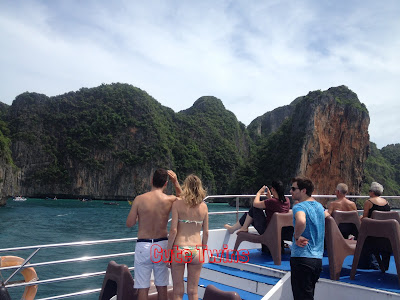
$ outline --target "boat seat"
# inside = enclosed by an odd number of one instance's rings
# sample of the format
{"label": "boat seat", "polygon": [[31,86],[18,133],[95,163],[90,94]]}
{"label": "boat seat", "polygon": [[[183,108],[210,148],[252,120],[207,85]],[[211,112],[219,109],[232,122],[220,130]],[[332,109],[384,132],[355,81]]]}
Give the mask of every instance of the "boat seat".
{"label": "boat seat", "polygon": [[103,282],[102,288],[100,293],[99,300],[108,300],[116,294],[118,299],[128,299],[134,295],[134,291],[133,287],[134,281],[130,272],[127,266],[118,264],[114,261],[110,261],[107,267],[106,273]]}
{"label": "boat seat", "polygon": [[235,243],[234,250],[236,252],[240,244],[244,241],[255,243],[260,243],[266,246],[269,250],[273,259],[275,265],[281,265],[281,244],[283,238],[291,239],[291,237],[282,237],[282,229],[285,229],[285,227],[289,227],[293,228],[293,213],[291,209],[288,213],[279,213],[275,212],[272,216],[271,220],[268,225],[266,230],[262,235],[245,232],[239,232]]}
{"label": "boat seat", "polygon": [[354,224],[355,228],[356,231],[354,233],[350,233],[352,234],[357,238],[359,230],[360,230],[361,222],[357,211],[344,211],[336,210],[332,212],[332,216],[338,226],[340,231],[344,237],[345,238],[347,238],[348,232],[343,232],[341,229],[341,224]]}
{"label": "boat seat", "polygon": [[344,259],[348,256],[354,254],[356,247],[357,241],[344,239],[339,229],[337,224],[334,219],[330,216],[325,218],[325,239],[329,262],[330,276],[331,280],[339,280],[342,267]]}
{"label": "boat seat", "polygon": [[[350,276],[350,279],[354,280],[356,272],[360,257],[366,238],[369,237],[387,238],[390,242],[391,247],[395,262],[398,276],[399,283],[400,285],[400,223],[393,219],[381,220],[368,218],[364,218],[362,221],[356,248],[353,260],[352,268]],[[386,271],[381,262],[378,260],[382,272]]]}
{"label": "boat seat", "polygon": [[398,212],[394,211],[373,211],[371,217],[373,219],[382,220],[393,219],[397,220],[400,224],[400,216]]}
{"label": "boat seat", "polygon": [[241,300],[241,298],[238,293],[231,291],[224,291],[217,288],[214,285],[210,284],[206,287],[203,299],[204,300],[216,300],[214,299],[223,300]]}
{"label": "boat seat", "polygon": [[[138,299],[138,293],[137,289],[134,289],[134,281],[128,267],[123,264],[118,264],[114,261],[110,261],[107,268],[99,298],[99,300],[108,300],[116,295],[118,300],[134,300]],[[153,281],[151,281],[148,297],[149,300],[158,300],[158,293]],[[167,291],[168,295],[168,299],[172,300],[173,296],[173,290],[172,286],[168,286]]]}

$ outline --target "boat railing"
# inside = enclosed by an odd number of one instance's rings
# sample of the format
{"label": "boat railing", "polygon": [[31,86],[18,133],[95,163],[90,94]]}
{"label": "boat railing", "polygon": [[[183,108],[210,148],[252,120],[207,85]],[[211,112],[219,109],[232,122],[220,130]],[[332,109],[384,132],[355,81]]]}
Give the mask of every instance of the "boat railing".
{"label": "boat railing", "polygon": [[[41,252],[46,249],[66,247],[78,247],[94,245],[102,245],[116,243],[135,242],[137,237],[132,238],[111,239],[103,240],[83,241],[77,242],[63,243],[7,248],[0,249],[0,254],[3,255],[14,252],[24,250],[34,250],[29,259],[35,255],[40,250]],[[34,267],[51,266],[70,263],[80,263],[104,259],[110,259],[120,257],[133,256],[136,252],[123,252],[103,255],[85,256],[73,258],[34,263],[30,263],[21,268]],[[25,287],[35,285],[43,285],[87,278],[105,275],[106,271],[94,272],[48,279],[29,282],[8,283],[11,276],[6,280],[6,288],[11,289]],[[232,211],[210,212],[209,215],[213,215],[236,214],[236,218],[238,219],[239,214],[244,213],[245,210],[239,211],[239,199],[244,198],[254,198],[256,195],[214,195],[204,198],[205,201],[217,198],[235,198],[236,202],[236,210]],[[97,288],[95,289],[90,289],[72,293],[42,298],[36,300],[64,299],[92,294],[101,292],[101,288]],[[22,266],[17,265],[16,266],[0,267],[0,271],[12,270],[16,270]],[[336,198],[332,195],[312,195],[316,198]],[[354,196],[348,195],[348,198],[369,198],[366,196]],[[400,199],[400,196],[382,196],[386,198],[391,198]],[[129,270],[134,270],[134,267],[130,267]],[[24,263],[28,263],[27,259]]]}
{"label": "boat railing", "polygon": [[[28,250],[33,250],[33,252],[30,256],[31,259],[38,251],[42,252],[46,249],[68,247],[79,247],[95,245],[102,245],[116,243],[135,242],[137,237],[132,238],[124,238],[118,239],[98,240],[51,244],[6,248],[0,249],[0,254],[3,256],[17,251]],[[88,256],[50,261],[34,263],[30,263],[21,268],[34,267],[53,266],[62,264],[73,263],[81,263],[98,260],[107,259],[111,259],[119,257],[133,256],[136,252],[125,252],[121,253],[117,253],[102,255]],[[7,289],[21,288],[36,285],[52,284],[66,281],[77,280],[105,275],[106,271],[93,272],[54,278],[29,282],[25,282],[9,283],[5,285]],[[38,300],[63,299],[87,295],[101,292],[101,288],[96,288],[73,293],[65,294],[42,298],[34,298]],[[246,211],[233,211],[211,212],[208,215],[240,214]],[[16,270],[22,266],[16,265],[14,266],[4,267],[0,267],[0,271],[12,270]],[[134,270],[134,267],[129,267],[129,270]],[[11,275],[5,282],[9,282]],[[28,259],[25,263],[29,261]]]}

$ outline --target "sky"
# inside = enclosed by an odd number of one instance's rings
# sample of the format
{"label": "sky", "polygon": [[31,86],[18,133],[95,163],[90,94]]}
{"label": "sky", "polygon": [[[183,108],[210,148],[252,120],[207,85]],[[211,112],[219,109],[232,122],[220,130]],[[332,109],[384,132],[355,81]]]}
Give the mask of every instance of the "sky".
{"label": "sky", "polygon": [[144,90],[162,104],[177,112],[191,107],[196,100],[203,96],[214,96],[222,100],[226,109],[232,111],[240,121],[247,125],[257,117],[278,107],[290,104],[294,99],[315,90],[326,90],[331,87],[345,85],[358,95],[359,100],[366,105],[370,115],[369,138],[381,148],[389,144],[400,143],[400,92],[400,0],[329,1],[219,0],[145,0],[87,0],[83,1],[67,0],[0,0],[0,101],[9,104],[20,94],[27,91],[53,96],[114,82],[127,83]]}

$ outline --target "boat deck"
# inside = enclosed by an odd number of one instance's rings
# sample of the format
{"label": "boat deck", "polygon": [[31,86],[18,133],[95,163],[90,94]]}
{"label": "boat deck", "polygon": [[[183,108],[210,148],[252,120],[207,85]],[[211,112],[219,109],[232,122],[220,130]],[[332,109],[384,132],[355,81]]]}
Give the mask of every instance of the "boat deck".
{"label": "boat deck", "polygon": [[[383,273],[379,270],[367,270],[357,269],[355,280],[350,280],[350,275],[353,258],[353,256],[348,256],[344,261],[339,282],[363,286],[376,289],[400,294],[400,287],[393,255],[391,258],[389,270]],[[249,263],[260,266],[285,271],[290,271],[290,253],[282,254],[282,261],[281,265],[274,265],[272,258],[269,254],[263,253],[262,254],[261,249],[250,250],[250,258]],[[326,252],[323,258],[323,269],[320,277],[326,279],[330,279],[329,270],[329,262]]]}

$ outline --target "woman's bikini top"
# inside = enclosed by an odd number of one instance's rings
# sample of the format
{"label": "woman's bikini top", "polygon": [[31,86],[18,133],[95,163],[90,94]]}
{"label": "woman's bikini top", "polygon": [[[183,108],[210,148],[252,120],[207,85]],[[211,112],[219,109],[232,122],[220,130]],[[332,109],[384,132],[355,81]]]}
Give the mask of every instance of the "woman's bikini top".
{"label": "woman's bikini top", "polygon": [[178,221],[184,223],[188,224],[193,223],[197,225],[202,225],[203,223],[203,221],[199,221],[189,220],[178,219]]}

